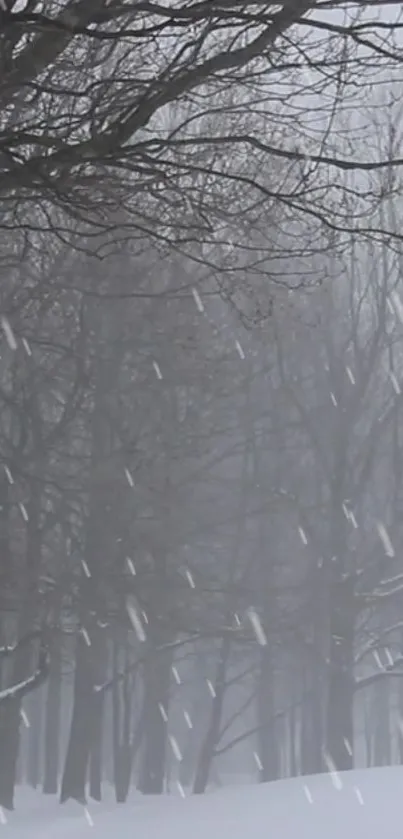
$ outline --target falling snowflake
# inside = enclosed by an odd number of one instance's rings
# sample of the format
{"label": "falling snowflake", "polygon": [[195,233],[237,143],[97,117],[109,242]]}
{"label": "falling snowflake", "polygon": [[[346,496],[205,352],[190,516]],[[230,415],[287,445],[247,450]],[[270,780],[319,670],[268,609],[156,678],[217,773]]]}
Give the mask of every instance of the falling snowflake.
{"label": "falling snowflake", "polygon": [[401,395],[401,390],[400,385],[394,373],[392,372],[389,373],[392,384],[392,385],[397,395]]}
{"label": "falling snowflake", "polygon": [[132,560],[130,557],[126,557],[126,562],[130,572],[134,577],[136,575],[136,571]]}
{"label": "falling snowflake", "polygon": [[355,793],[357,798],[360,805],[362,805],[364,804],[364,800],[363,799],[362,794],[358,787],[355,787]]}
{"label": "falling snowflake", "polygon": [[159,703],[158,706],[162,718],[166,723],[168,720],[168,716],[166,711],[162,703]]}
{"label": "falling snowflake", "polygon": [[324,754],[324,760],[329,772],[333,784],[336,789],[341,790],[343,785],[340,776],[332,759],[330,755],[326,751]]}
{"label": "falling snowflake", "polygon": [[395,311],[400,320],[403,322],[403,306],[399,296],[395,289],[393,292],[392,290],[391,296],[394,308]]}
{"label": "falling snowflake", "polygon": [[307,785],[304,785],[304,792],[307,799],[309,803],[313,804],[313,798],[311,793]]}
{"label": "falling snowflake", "polygon": [[377,665],[380,670],[384,670],[384,667],[381,661],[379,653],[376,649],[373,653],[374,658]]}
{"label": "falling snowflake", "polygon": [[4,466],[4,470],[8,481],[10,485],[14,484],[14,480],[10,470],[7,466]]}
{"label": "falling snowflake", "polygon": [[168,739],[169,739],[170,744],[175,757],[178,761],[182,761],[182,755],[178,744],[177,741],[173,735],[169,735]]}
{"label": "falling snowflake", "polygon": [[193,728],[193,724],[189,714],[186,710],[183,711],[184,715],[185,721],[187,725],[190,730]]}
{"label": "falling snowflake", "polygon": [[355,529],[357,529],[358,525],[354,514],[348,507],[346,502],[343,502],[342,507],[345,516],[348,521],[352,524]]}
{"label": "falling snowflake", "polygon": [[136,633],[138,638],[142,642],[146,642],[146,634],[143,627],[141,620],[138,614],[134,599],[131,595],[127,599],[126,606],[129,618]]}
{"label": "falling snowflake", "polygon": [[346,749],[346,750],[350,757],[354,754],[353,753],[352,747],[348,739],[347,738],[343,738],[344,745]]}
{"label": "falling snowflake", "polygon": [[207,685],[211,695],[214,699],[216,696],[216,692],[214,687],[212,683],[208,678],[207,681]]}
{"label": "falling snowflake", "polygon": [[389,311],[392,315],[395,314],[395,311],[391,302],[389,298],[387,298],[386,303],[387,307]]}
{"label": "falling snowflake", "polygon": [[348,366],[346,366],[346,370],[348,377],[350,380],[351,384],[355,385],[355,379],[350,367]]}
{"label": "falling snowflake", "polygon": [[245,359],[245,354],[243,349],[239,341],[237,340],[235,344],[237,351],[241,359]]}
{"label": "falling snowflake", "polygon": [[91,573],[87,563],[83,558],[81,561],[81,564],[85,575],[88,579],[91,578]]}
{"label": "falling snowflake", "polygon": [[247,615],[250,621],[258,642],[262,646],[267,645],[267,639],[260,618],[255,609],[251,608],[247,610]]}
{"label": "falling snowflake", "polygon": [[90,647],[91,645],[91,641],[88,632],[85,628],[81,628],[81,633],[87,646]]}
{"label": "falling snowflake", "polygon": [[184,789],[182,785],[178,779],[177,784],[177,786],[179,793],[183,799],[184,797],[185,799],[186,795]]}
{"label": "falling snowflake", "polygon": [[187,569],[185,573],[190,586],[190,587],[194,589],[195,587],[195,583],[192,575],[190,571]]}
{"label": "falling snowflake", "polygon": [[305,546],[306,545],[308,544],[308,539],[305,532],[301,526],[300,525],[298,529],[301,540]]}
{"label": "falling snowflake", "polygon": [[32,356],[32,351],[30,346],[26,338],[22,338],[22,343],[26,353],[27,353],[28,356]]}
{"label": "falling snowflake", "polygon": [[200,313],[204,313],[204,305],[197,290],[194,288],[192,288],[192,292],[197,308]]}
{"label": "falling snowflake", "polygon": [[87,807],[85,807],[84,810],[86,819],[90,827],[94,827],[94,822],[92,817]]}
{"label": "falling snowflake", "polygon": [[5,335],[8,344],[11,350],[15,351],[17,348],[17,341],[11,326],[7,318],[3,316],[1,319],[1,325]]}
{"label": "falling snowflake", "polygon": [[350,512],[350,520],[354,528],[354,529],[358,529],[358,525],[355,515],[351,510]]}
{"label": "falling snowflake", "polygon": [[385,527],[382,522],[377,522],[377,529],[385,551],[385,554],[389,557],[395,557],[395,551],[388,533]]}
{"label": "falling snowflake", "polygon": [[27,715],[24,709],[21,709],[20,714],[22,720],[25,727],[25,728],[29,729],[30,727],[30,723]]}
{"label": "falling snowflake", "polygon": [[155,371],[156,375],[159,380],[162,380],[163,378],[160,367],[156,361],[153,361],[153,367]]}
{"label": "falling snowflake", "polygon": [[259,755],[255,750],[253,753],[253,755],[254,759],[259,770],[260,771],[264,770],[263,769],[263,765]]}
{"label": "falling snowflake", "polygon": [[125,468],[125,474],[130,487],[133,488],[134,486],[134,480],[128,468]]}
{"label": "falling snowflake", "polygon": [[181,681],[180,676],[176,667],[174,666],[171,667],[172,671],[176,684],[180,685],[181,683]]}
{"label": "falling snowflake", "polygon": [[332,402],[335,407],[337,407],[337,400],[333,392],[331,392],[330,397]]}
{"label": "falling snowflake", "polygon": [[27,511],[25,506],[21,501],[19,504],[19,508],[22,516],[25,522],[28,522],[29,519]]}

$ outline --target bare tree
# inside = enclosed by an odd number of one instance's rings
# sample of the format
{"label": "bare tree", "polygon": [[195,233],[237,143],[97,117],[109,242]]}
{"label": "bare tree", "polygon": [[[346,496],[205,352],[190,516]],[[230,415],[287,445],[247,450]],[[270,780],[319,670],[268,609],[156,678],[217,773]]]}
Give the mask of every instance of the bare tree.
{"label": "bare tree", "polygon": [[[163,243],[185,249],[202,238],[207,248],[230,238],[234,220],[243,217],[262,227],[274,204],[281,215],[281,236],[295,237],[308,223],[327,237],[338,230],[379,237],[384,229],[375,218],[370,176],[373,171],[402,165],[398,146],[393,159],[382,151],[351,157],[349,144],[360,136],[361,125],[346,124],[350,99],[354,93],[356,105],[379,107],[376,90],[371,99],[374,62],[377,66],[376,81],[399,80],[400,50],[384,46],[384,34],[398,32],[398,11],[391,3],[385,20],[376,18],[373,4],[359,4],[351,22],[342,22],[342,0],[290,0],[280,5],[230,7],[218,1],[176,6],[174,11],[149,1],[141,3],[75,2],[18,5],[9,0],[1,11],[2,68],[0,98],[2,113],[0,192],[3,202],[2,229],[56,230],[61,237],[80,219],[79,235],[95,236],[112,228],[115,239],[125,236],[128,224],[140,239],[146,233]],[[311,127],[310,120],[320,102],[323,110],[319,126]],[[352,193],[365,203],[365,222],[362,210],[352,209]],[[401,237],[398,229],[386,227],[393,240]]]}

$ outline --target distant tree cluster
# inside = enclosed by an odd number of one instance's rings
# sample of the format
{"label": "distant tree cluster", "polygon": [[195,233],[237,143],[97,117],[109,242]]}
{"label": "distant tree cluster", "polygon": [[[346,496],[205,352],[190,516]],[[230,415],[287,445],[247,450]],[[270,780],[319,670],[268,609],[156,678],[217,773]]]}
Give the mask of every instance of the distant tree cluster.
{"label": "distant tree cluster", "polygon": [[123,804],[133,787],[144,794],[202,792],[236,772],[264,781],[300,774],[401,762],[403,697],[402,546],[402,260],[400,91],[402,56],[400,3],[287,0],[280,4],[218,0],[164,3],[124,0],[0,0],[0,806],[12,810],[17,783],[24,782],[67,800],[101,799],[104,784],[114,784],[116,799]]}

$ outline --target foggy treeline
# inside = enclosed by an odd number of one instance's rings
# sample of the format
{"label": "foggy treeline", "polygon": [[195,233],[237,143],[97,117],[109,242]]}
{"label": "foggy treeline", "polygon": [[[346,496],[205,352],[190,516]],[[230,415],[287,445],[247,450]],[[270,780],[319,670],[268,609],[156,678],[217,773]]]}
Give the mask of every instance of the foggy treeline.
{"label": "foggy treeline", "polygon": [[101,799],[104,785],[112,785],[119,803],[134,789],[144,794],[196,794],[237,779],[263,781],[351,767],[400,763],[403,758],[403,452],[403,339],[401,139],[399,7],[384,3],[303,2],[229,4],[223,0],[166,6],[145,2],[4,2],[0,3],[0,273],[0,806],[12,809],[16,784],[27,783],[62,800]]}

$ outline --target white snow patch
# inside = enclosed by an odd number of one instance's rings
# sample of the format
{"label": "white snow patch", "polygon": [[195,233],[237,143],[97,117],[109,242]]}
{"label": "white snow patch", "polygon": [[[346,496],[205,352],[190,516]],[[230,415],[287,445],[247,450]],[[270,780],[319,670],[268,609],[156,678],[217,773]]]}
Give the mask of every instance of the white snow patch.
{"label": "white snow patch", "polygon": [[[141,797],[132,792],[126,805],[116,805],[110,790],[105,790],[105,802],[91,802],[91,816],[98,839],[116,836],[120,839],[187,839],[201,839],[221,837],[264,839],[339,839],[356,835],[374,839],[387,835],[387,839],[401,839],[401,793],[403,782],[403,767],[396,766],[339,773],[344,783],[336,790],[327,774],[261,784],[238,786],[199,796],[186,795],[187,790],[177,782],[169,796]],[[89,825],[83,815],[83,807],[72,801],[60,806],[55,797],[41,796],[26,787],[18,787],[16,798],[16,809],[8,814],[8,821],[4,834],[11,839],[88,839]]]}

